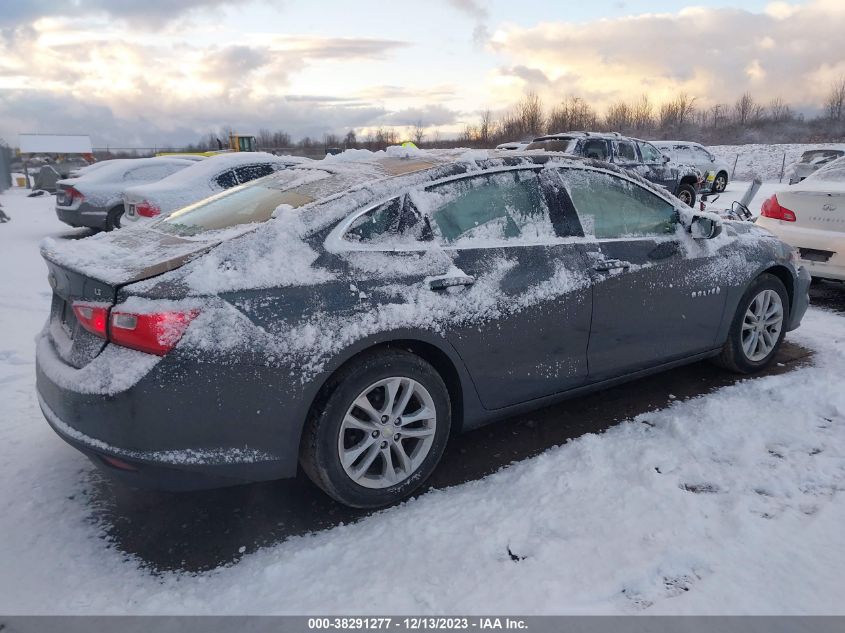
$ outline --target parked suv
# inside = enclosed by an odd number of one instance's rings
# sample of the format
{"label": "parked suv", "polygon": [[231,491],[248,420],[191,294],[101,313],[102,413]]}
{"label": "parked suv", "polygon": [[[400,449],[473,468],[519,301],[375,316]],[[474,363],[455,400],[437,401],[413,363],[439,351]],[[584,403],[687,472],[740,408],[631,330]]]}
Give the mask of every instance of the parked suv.
{"label": "parked suv", "polygon": [[601,160],[635,172],[650,181],[667,189],[689,206],[694,205],[702,182],[701,172],[693,166],[674,163],[669,157],[665,156],[651,143],[613,133],[567,132],[537,137],[524,149],[552,151]]}
{"label": "parked suv", "polygon": [[684,141],[676,141],[666,140],[653,143],[665,155],[670,157],[676,163],[692,165],[698,169],[705,177],[703,190],[721,193],[725,190],[728,183],[729,165],[699,143]]}

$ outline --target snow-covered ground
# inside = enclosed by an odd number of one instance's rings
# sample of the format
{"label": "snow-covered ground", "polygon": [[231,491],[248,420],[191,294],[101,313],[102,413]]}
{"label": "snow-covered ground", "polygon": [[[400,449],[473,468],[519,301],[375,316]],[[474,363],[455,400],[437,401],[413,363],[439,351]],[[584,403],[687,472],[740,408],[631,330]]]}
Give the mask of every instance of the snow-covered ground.
{"label": "snow-covered ground", "polygon": [[[845,419],[845,317],[813,308],[789,339],[816,351],[811,364],[781,375],[746,380],[623,423],[600,435],[589,435],[516,464],[482,480],[430,493],[357,522],[290,540],[247,555],[236,564],[201,574],[151,573],[107,541],[91,509],[96,500],[88,490],[89,462],[55,436],[41,417],[34,393],[33,339],[47,315],[50,293],[37,245],[44,236],[80,234],[55,220],[52,197],[27,199],[19,189],[0,196],[11,221],[0,229],[0,613],[616,613],[844,613],[842,571],[845,567]],[[776,185],[765,185],[753,204],[755,212]],[[740,197],[744,183],[732,183],[725,201]],[[507,549],[524,559],[512,561]]]}
{"label": "snow-covered ground", "polygon": [[764,181],[772,181],[777,182],[783,170],[784,175],[783,182],[788,183],[789,169],[790,165],[798,160],[803,152],[809,149],[831,146],[841,146],[842,144],[823,143],[809,144],[793,143],[789,144],[756,144],[734,145],[717,145],[709,146],[710,150],[726,161],[735,173],[732,177],[741,180],[750,180],[759,175]]}

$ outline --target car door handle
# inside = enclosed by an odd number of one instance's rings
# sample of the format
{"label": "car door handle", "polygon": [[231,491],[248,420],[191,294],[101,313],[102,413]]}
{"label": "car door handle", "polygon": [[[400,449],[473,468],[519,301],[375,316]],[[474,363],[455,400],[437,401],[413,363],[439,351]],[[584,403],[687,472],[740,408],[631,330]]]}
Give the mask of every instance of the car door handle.
{"label": "car door handle", "polygon": [[438,291],[445,290],[449,288],[462,286],[467,287],[473,285],[475,282],[475,278],[471,276],[442,276],[429,280],[429,287],[431,291]]}
{"label": "car door handle", "polygon": [[628,270],[632,265],[626,261],[615,259],[610,259],[608,260],[601,260],[594,265],[594,270],[602,272],[605,272],[613,270]]}

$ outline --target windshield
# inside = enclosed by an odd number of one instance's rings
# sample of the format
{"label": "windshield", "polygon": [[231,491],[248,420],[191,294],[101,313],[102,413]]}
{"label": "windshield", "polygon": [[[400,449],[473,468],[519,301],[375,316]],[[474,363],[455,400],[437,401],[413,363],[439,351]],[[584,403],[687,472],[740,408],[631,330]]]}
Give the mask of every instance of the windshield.
{"label": "windshield", "polygon": [[818,149],[804,152],[801,157],[800,162],[806,164],[820,164],[825,163],[845,155],[845,151],[832,149]]}
{"label": "windshield", "polygon": [[155,228],[162,231],[186,236],[208,231],[218,230],[247,224],[264,222],[271,218],[275,210],[282,204],[295,208],[311,202],[313,198],[296,190],[296,186],[327,177],[328,172],[306,169],[290,169],[239,186],[180,209],[158,223]]}

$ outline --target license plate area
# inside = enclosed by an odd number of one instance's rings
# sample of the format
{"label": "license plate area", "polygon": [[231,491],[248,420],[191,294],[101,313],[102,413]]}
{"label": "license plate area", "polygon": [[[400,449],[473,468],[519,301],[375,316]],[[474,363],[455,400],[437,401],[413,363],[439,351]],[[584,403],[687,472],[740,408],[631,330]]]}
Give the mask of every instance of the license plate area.
{"label": "license plate area", "polygon": [[828,262],[835,252],[823,250],[807,248],[799,248],[800,258],[806,261],[821,262]]}

